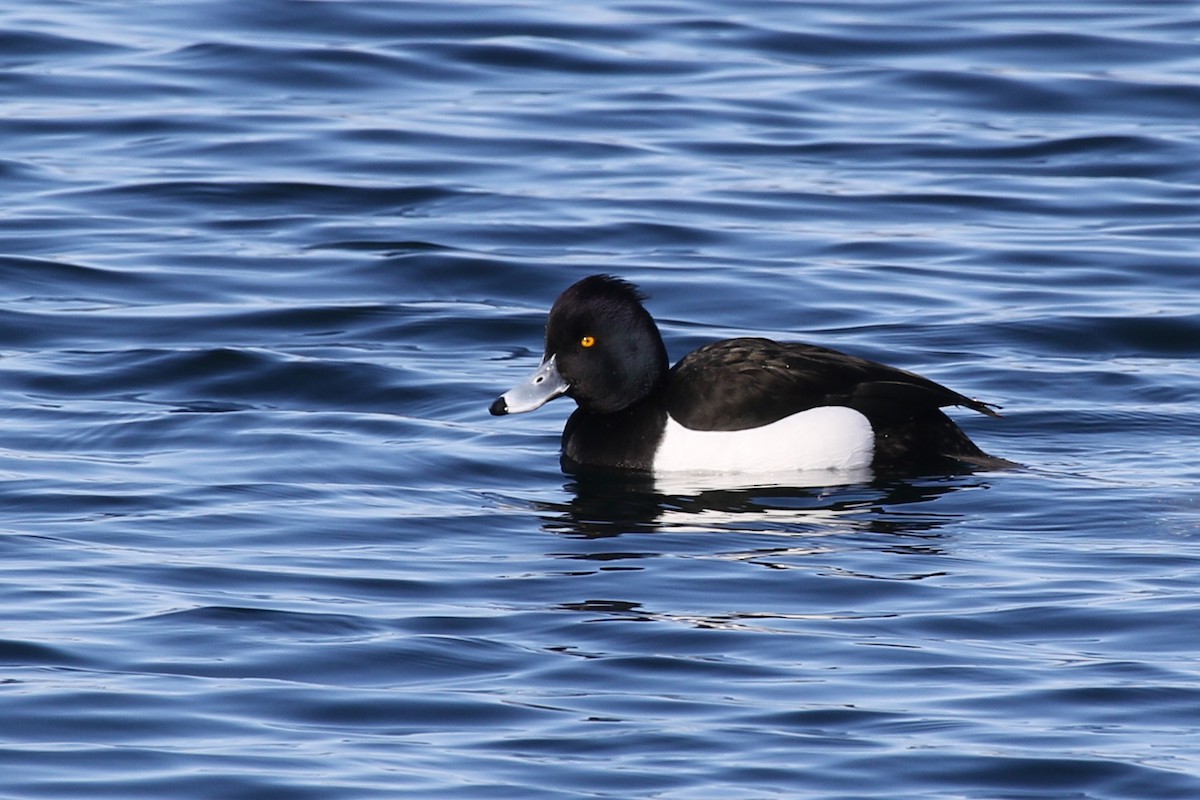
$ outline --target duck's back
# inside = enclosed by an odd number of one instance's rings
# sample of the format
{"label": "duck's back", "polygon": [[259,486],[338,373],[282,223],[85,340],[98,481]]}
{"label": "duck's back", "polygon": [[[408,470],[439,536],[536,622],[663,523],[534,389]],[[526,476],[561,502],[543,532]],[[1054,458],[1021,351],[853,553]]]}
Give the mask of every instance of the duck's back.
{"label": "duck's back", "polygon": [[990,407],[913,373],[818,346],[796,343],[781,343],[762,338],[736,338],[705,345],[682,359],[671,371],[666,390],[666,409],[675,422],[697,431],[734,431],[761,427],[803,411],[824,406],[849,407],[865,415],[876,435],[874,466],[917,466],[948,458],[981,463],[990,459],[939,409],[957,404],[995,417]]}

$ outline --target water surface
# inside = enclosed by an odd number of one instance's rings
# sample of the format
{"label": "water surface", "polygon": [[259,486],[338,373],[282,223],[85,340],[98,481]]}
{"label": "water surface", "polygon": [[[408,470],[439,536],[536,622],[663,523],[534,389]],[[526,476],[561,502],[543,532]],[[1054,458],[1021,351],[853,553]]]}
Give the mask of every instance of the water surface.
{"label": "water surface", "polygon": [[[1195,640],[1200,574],[1197,442],[1200,24],[1193,3],[691,2],[574,4],[319,2],[17,3],[0,11],[0,401],[0,793],[6,798],[712,797],[1162,799],[1200,797],[1200,678]],[[570,477],[558,469],[557,442],[569,400],[521,417],[489,418],[488,402],[537,365],[546,310],[562,287],[592,272],[618,273],[646,288],[673,358],[713,338],[749,333],[817,342],[911,369],[1005,408],[1002,420],[956,415],[980,446],[1027,466],[1010,472],[868,480],[837,486],[716,489]]]}

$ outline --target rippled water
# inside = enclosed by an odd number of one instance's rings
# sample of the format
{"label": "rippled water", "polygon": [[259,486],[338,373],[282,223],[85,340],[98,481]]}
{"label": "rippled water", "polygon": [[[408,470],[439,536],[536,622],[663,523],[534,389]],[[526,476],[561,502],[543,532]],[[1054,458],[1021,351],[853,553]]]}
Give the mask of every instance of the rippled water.
{"label": "rippled water", "polygon": [[[6,798],[427,797],[1200,798],[1200,511],[1197,507],[1200,351],[1200,18],[1193,3],[701,2],[550,4],[315,1],[116,3],[15,0],[0,10],[0,401],[0,795]],[[545,311],[562,287],[591,272],[615,272],[644,286],[674,358],[710,339],[746,332],[813,341],[907,367],[1006,408],[1003,420],[958,416],[981,447],[1027,465],[1011,472],[815,488],[708,490],[569,478],[558,469],[556,440],[571,403],[499,421],[486,415],[490,399],[536,366]]]}

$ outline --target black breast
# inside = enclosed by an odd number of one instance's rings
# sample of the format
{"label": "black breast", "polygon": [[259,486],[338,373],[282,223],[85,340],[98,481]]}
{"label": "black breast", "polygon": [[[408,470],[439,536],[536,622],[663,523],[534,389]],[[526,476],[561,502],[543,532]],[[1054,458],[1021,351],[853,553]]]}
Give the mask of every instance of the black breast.
{"label": "black breast", "polygon": [[568,468],[589,467],[641,470],[650,470],[665,427],[666,415],[661,396],[656,394],[621,411],[604,414],[598,414],[578,408],[568,420],[561,439],[563,465]]}

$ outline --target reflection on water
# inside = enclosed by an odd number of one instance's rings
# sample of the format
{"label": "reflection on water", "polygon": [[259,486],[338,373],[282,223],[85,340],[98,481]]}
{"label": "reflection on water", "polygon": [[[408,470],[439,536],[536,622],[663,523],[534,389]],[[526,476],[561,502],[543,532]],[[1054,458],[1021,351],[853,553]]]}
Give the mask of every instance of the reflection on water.
{"label": "reflection on water", "polygon": [[689,614],[673,612],[656,611],[636,602],[619,600],[589,600],[580,602],[560,604],[559,609],[597,615],[612,620],[678,623],[700,629],[738,630],[765,633],[788,633],[788,622],[844,620],[856,620],[895,617],[894,613],[845,612],[841,613],[815,612],[811,613],[749,612],[712,614]]}
{"label": "reflection on water", "polygon": [[576,541],[547,555],[568,566],[553,574],[580,581],[586,595],[555,606],[600,621],[655,622],[691,629],[792,633],[819,622],[894,618],[903,586],[936,582],[956,571],[946,558],[960,532],[961,514],[940,510],[938,501],[960,491],[988,487],[984,476],[941,476],[918,479],[876,479],[837,487],[765,486],[664,493],[648,476],[577,476],[567,487],[569,500],[539,505],[542,529]]}
{"label": "reflection on water", "polygon": [[688,490],[680,483],[665,491],[663,483],[647,476],[598,475],[577,475],[564,488],[573,496],[565,503],[538,503],[545,530],[593,539],[662,530],[685,531],[728,531],[768,533],[777,536],[802,536],[817,537],[834,533],[860,532],[894,535],[898,541],[912,536],[923,540],[960,516],[920,507],[950,493],[987,486],[985,477],[968,475],[934,477],[920,480],[876,479],[839,486],[782,485]]}

